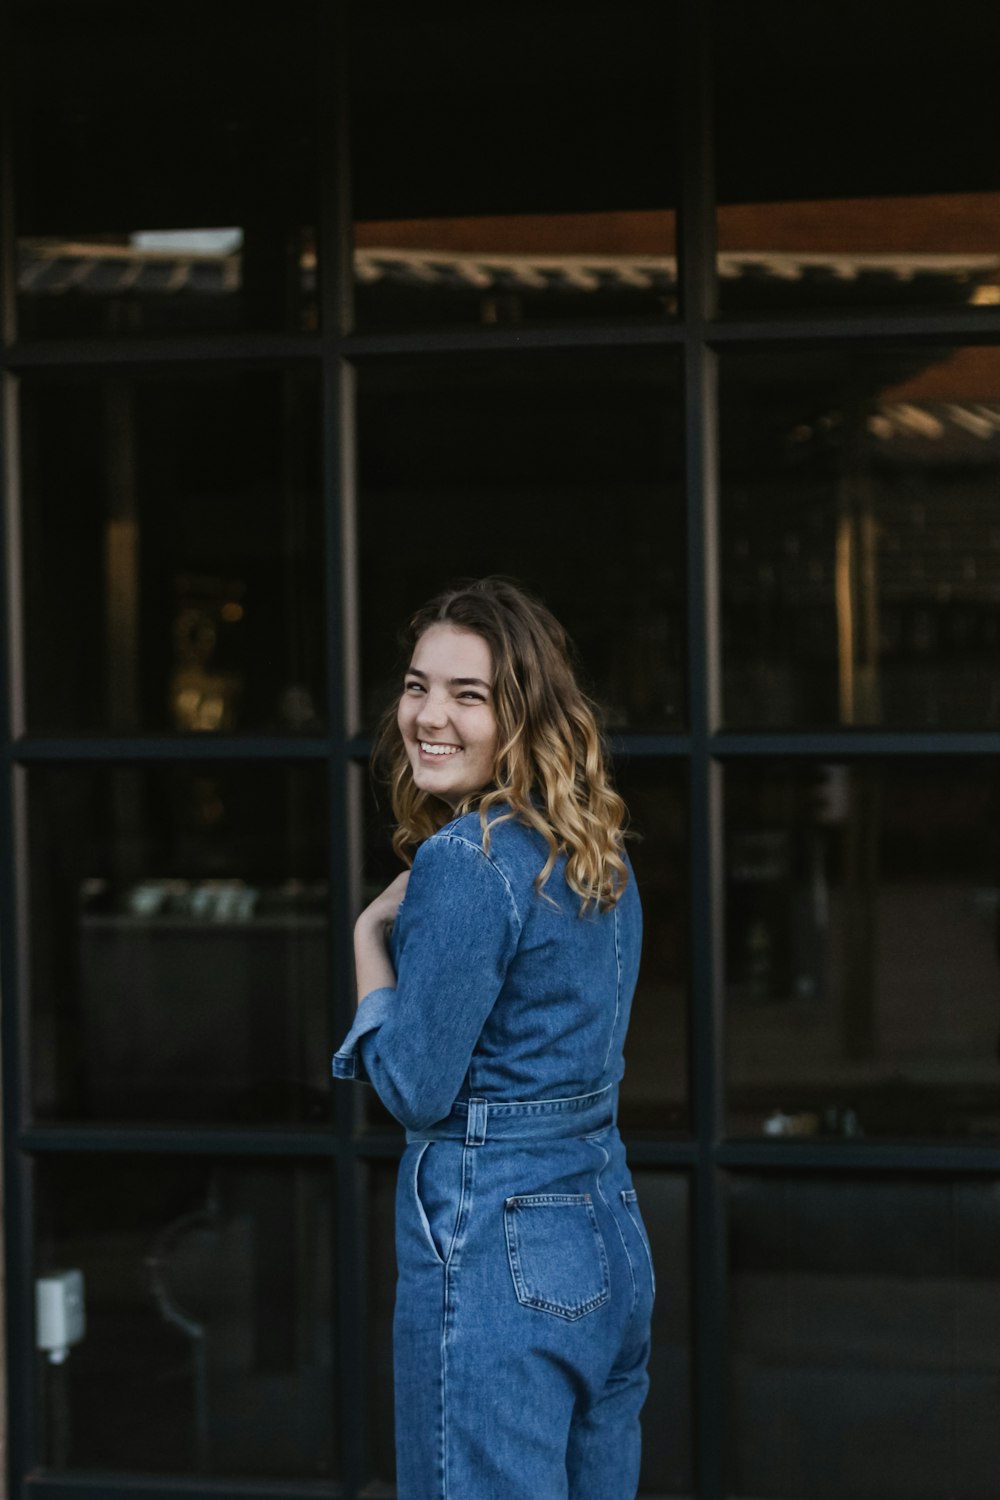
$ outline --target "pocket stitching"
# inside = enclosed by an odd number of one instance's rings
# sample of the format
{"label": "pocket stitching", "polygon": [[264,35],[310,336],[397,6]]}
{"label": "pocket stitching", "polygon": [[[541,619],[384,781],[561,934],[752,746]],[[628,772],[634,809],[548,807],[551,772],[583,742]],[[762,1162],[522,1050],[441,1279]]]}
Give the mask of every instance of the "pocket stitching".
{"label": "pocket stitching", "polygon": [[[511,1196],[505,1200],[504,1219],[508,1258],[516,1297],[520,1305],[549,1313],[574,1322],[607,1302],[610,1295],[610,1279],[605,1247],[590,1194],[532,1194]],[[598,1256],[602,1286],[601,1291],[585,1301],[569,1306],[531,1295],[525,1286],[521,1267],[514,1212],[518,1209],[548,1206],[553,1205],[584,1206],[591,1227]]]}
{"label": "pocket stitching", "polygon": [[441,1256],[434,1241],[429,1221],[420,1196],[419,1187],[419,1170],[425,1154],[432,1142],[426,1140],[417,1155],[413,1170],[412,1187],[414,1199],[426,1241],[437,1263],[441,1266],[445,1266],[445,1261]]}

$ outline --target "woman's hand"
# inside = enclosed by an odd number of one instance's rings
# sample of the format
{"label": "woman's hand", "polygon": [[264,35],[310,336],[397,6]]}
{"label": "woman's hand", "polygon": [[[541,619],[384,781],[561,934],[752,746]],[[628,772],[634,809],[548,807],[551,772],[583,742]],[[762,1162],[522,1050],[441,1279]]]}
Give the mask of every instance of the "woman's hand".
{"label": "woman's hand", "polygon": [[358,919],[358,925],[364,924],[373,927],[380,925],[391,927],[395,919],[404,896],[411,873],[407,870],[398,875],[363,911]]}
{"label": "woman's hand", "polygon": [[395,920],[409,881],[409,870],[398,875],[362,912],[354,927],[354,946],[358,1001],[375,989],[395,987],[396,978],[387,947],[388,932]]}

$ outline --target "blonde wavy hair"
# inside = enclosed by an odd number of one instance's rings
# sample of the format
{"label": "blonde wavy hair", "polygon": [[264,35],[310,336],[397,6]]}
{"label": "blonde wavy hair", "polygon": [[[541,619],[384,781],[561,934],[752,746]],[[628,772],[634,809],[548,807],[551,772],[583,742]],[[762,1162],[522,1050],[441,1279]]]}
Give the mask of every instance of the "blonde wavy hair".
{"label": "blonde wavy hair", "polygon": [[577,685],[567,632],[541,602],[511,580],[491,576],[446,590],[412,616],[401,642],[410,653],[429,626],[445,623],[480,636],[490,648],[493,667],[492,697],[497,726],[497,745],[492,782],[455,808],[416,786],[396,718],[398,698],[388,707],[379,727],[372,758],[373,770],[389,784],[396,825],[392,846],[407,865],[416,847],[452,818],[478,807],[486,850],[489,846],[491,809],[506,809],[492,824],[514,818],[541,833],[549,854],[534,883],[541,893],[561,853],[566,855],[565,878],[586,911],[593,906],[605,912],[615,906],[629,879],[624,854],[626,807],[612,786],[595,707]]}

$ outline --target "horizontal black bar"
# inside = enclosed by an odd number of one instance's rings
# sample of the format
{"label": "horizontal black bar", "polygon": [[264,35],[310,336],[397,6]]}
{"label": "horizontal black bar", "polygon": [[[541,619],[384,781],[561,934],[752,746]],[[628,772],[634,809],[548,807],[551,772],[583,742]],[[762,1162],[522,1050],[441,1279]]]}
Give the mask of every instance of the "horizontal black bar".
{"label": "horizontal black bar", "polygon": [[1000,754],[1000,731],[896,731],[843,729],[818,732],[720,732],[709,740],[710,753],[718,758],[761,757],[826,757],[839,760],[857,757],[915,756],[967,756]]}
{"label": "horizontal black bar", "polygon": [[5,747],[8,757],[15,762],[30,763],[56,761],[127,761],[242,760],[254,759],[275,760],[324,760],[331,755],[331,740],[321,736],[261,735],[226,735],[205,732],[185,734],[53,736],[27,735],[11,742]]}
{"label": "horizontal black bar", "polygon": [[499,326],[423,330],[412,332],[346,335],[339,342],[340,354],[355,361],[393,356],[514,351],[656,347],[676,346],[683,343],[685,334],[681,324],[651,321],[647,323],[599,324],[585,325],[570,323],[547,326]]}
{"label": "horizontal black bar", "polygon": [[[210,1155],[236,1157],[332,1158],[343,1153],[361,1160],[391,1160],[400,1157],[405,1143],[403,1132],[379,1128],[347,1140],[331,1131],[275,1127],[251,1129],[236,1127],[79,1125],[67,1123],[28,1126],[17,1133],[17,1145],[22,1151],[37,1154],[73,1153]],[[716,1167],[787,1170],[791,1168],[831,1171],[896,1171],[978,1173],[1000,1173],[1000,1143],[969,1144],[932,1141],[846,1141],[834,1138],[784,1139],[729,1140],[710,1147],[708,1158]],[[636,1165],[687,1168],[697,1166],[700,1148],[694,1140],[629,1135],[627,1127],[623,1132],[630,1160]]]}
{"label": "horizontal black bar", "polygon": [[703,324],[700,329],[706,340],[718,349],[741,344],[770,345],[807,342],[837,344],[896,340],[959,343],[993,342],[1000,334],[1000,308],[989,307],[980,309],[908,311],[874,309],[870,312],[820,314],[793,319],[761,317],[719,320]]}
{"label": "horizontal black bar", "polygon": [[95,1472],[68,1473],[40,1470],[29,1474],[25,1481],[26,1494],[34,1500],[127,1500],[151,1500],[154,1496],[167,1500],[239,1500],[336,1500],[344,1494],[342,1485],[334,1481],[209,1479],[180,1476],[127,1475]]}
{"label": "horizontal black bar", "polygon": [[994,1174],[1000,1172],[1000,1144],[969,1145],[919,1141],[905,1142],[846,1141],[816,1139],[782,1140],[730,1141],[715,1148],[712,1155],[718,1167],[773,1170],[806,1169],[810,1171],[889,1172],[911,1173]]}
{"label": "horizontal black bar", "polygon": [[212,364],[269,365],[318,361],[323,351],[323,340],[317,334],[298,334],[290,335],[262,333],[190,337],[176,336],[163,339],[52,340],[33,343],[16,343],[0,351],[0,368],[14,372],[96,367],[127,367],[146,368],[151,366],[189,364],[203,368]]}
{"label": "horizontal black bar", "polygon": [[76,1153],[212,1155],[222,1156],[333,1157],[350,1148],[350,1144],[329,1129],[309,1129],[294,1127],[251,1128],[186,1125],[182,1126],[98,1125],[61,1122],[23,1127],[17,1134],[17,1145],[22,1151],[39,1154],[72,1152]]}
{"label": "horizontal black bar", "polygon": [[318,361],[328,349],[353,360],[394,356],[522,350],[551,350],[678,346],[690,338],[705,339],[713,346],[848,343],[887,340],[923,340],[937,344],[991,342],[1000,336],[1000,309],[959,310],[944,309],[913,312],[874,310],[868,313],[817,315],[794,319],[761,317],[691,322],[667,322],[424,329],[410,332],[342,335],[249,333],[191,337],[174,336],[159,340],[53,340],[14,344],[0,350],[0,370],[19,372],[88,368],[231,364],[271,365]]}
{"label": "horizontal black bar", "polygon": [[[206,733],[137,736],[23,736],[4,747],[8,758],[16,763],[105,761],[112,762],[210,760],[326,760],[333,752],[333,741],[322,736],[220,735]],[[824,731],[723,731],[709,738],[709,753],[718,758],[793,757],[849,759],[854,757],[919,756],[989,756],[1000,754],[1000,731],[906,731],[837,729]],[[617,758],[686,758],[692,751],[690,735],[680,733],[617,733],[610,737],[610,749]],[[371,755],[372,737],[359,734],[346,741],[347,758],[364,763]]]}

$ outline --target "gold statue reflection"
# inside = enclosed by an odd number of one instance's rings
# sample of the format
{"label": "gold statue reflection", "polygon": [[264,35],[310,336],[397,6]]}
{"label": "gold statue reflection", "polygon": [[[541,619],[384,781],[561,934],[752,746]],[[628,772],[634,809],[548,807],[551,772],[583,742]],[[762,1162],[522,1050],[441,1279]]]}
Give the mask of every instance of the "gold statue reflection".
{"label": "gold statue reflection", "polygon": [[237,598],[193,598],[188,590],[179,587],[180,598],[173,622],[173,644],[174,666],[170,677],[169,700],[173,726],[180,731],[230,732],[238,727],[238,708],[243,686],[241,674],[220,667],[215,663],[220,627],[238,625],[243,617],[243,607]]}

